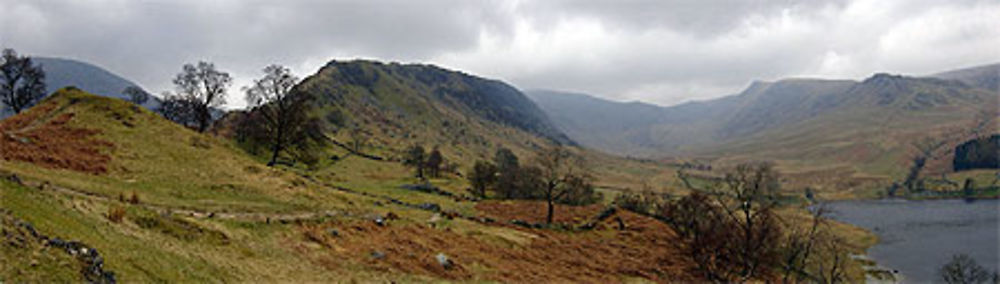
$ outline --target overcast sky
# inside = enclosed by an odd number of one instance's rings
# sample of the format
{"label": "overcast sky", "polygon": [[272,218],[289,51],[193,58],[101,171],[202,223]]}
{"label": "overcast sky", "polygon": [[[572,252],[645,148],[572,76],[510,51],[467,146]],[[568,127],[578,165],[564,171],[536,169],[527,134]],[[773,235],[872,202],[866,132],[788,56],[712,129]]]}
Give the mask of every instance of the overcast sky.
{"label": "overcast sky", "polygon": [[155,94],[172,89],[170,81],[184,63],[207,60],[236,77],[230,100],[236,107],[243,104],[239,88],[258,75],[262,67],[276,62],[290,67],[303,78],[330,60],[362,58],[404,62],[430,63],[508,82],[522,89],[543,88],[587,93],[619,101],[638,100],[663,105],[712,98],[739,92],[753,80],[772,80],[787,77],[863,78],[877,72],[922,75],[955,68],[1000,62],[1000,0],[979,1],[873,0],[787,1],[555,1],[409,1],[327,1],[87,0],[0,0],[0,45],[31,55],[66,57],[90,62],[135,81]]}

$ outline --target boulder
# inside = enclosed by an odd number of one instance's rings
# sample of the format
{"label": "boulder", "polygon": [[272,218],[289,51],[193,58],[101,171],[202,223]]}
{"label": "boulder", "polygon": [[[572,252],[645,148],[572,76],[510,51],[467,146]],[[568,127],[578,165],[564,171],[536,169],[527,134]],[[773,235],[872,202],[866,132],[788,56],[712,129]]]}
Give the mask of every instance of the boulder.
{"label": "boulder", "polygon": [[445,269],[449,269],[453,268],[454,264],[444,253],[440,253],[435,256],[435,257],[438,263]]}

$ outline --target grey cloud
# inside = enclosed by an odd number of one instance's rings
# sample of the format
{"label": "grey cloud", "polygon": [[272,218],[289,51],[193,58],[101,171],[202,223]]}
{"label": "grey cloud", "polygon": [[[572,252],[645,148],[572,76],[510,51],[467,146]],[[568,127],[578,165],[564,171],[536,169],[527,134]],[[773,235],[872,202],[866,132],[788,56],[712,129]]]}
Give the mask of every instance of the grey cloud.
{"label": "grey cloud", "polygon": [[[505,80],[523,88],[551,88],[584,92],[619,100],[641,100],[662,105],[735,93],[754,80],[769,80],[793,76],[856,78],[880,71],[920,74],[962,66],[990,63],[1000,42],[1000,21],[984,15],[1000,13],[1000,2],[983,0],[933,1],[871,0],[635,1],[466,1],[458,0],[416,1],[396,0],[350,1],[291,0],[287,1],[105,0],[89,1],[51,0],[0,0],[0,44],[19,49],[22,53],[77,58],[99,65],[137,81],[154,92],[172,89],[169,81],[183,63],[205,59],[236,75],[237,84],[246,84],[265,64],[278,63],[290,66],[303,77],[331,59],[368,58],[408,62],[426,62]],[[230,101],[240,101],[236,85]]]}

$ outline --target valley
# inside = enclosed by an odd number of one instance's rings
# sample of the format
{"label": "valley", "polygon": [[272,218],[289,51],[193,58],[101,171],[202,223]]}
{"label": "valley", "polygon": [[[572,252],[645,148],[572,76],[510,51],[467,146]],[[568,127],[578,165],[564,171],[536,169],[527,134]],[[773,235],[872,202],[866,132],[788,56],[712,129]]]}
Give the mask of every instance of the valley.
{"label": "valley", "polygon": [[[997,98],[988,92],[951,81],[879,75],[862,82],[796,80],[756,84],[740,96],[664,109],[648,105],[602,106],[614,103],[590,100],[592,107],[571,105],[574,97],[545,102],[537,93],[527,96],[508,84],[430,65],[334,60],[288,89],[291,98],[306,98],[291,118],[309,122],[280,150],[254,126],[270,107],[297,102],[276,100],[220,116],[202,133],[192,120],[178,120],[159,107],[151,110],[118,97],[75,87],[61,88],[24,111],[0,121],[0,202],[4,243],[0,248],[0,279],[5,281],[172,282],[617,282],[798,281],[859,281],[872,276],[863,269],[869,263],[852,258],[878,242],[875,234],[808,210],[828,200],[876,198],[906,173],[909,141],[927,133],[942,133],[975,119],[968,112]],[[995,197],[995,170],[950,171],[947,154],[930,158],[922,177],[946,175],[953,180],[972,180],[981,199]],[[890,104],[869,101],[887,85],[910,85]],[[732,260],[715,255],[711,268],[704,266],[706,254],[761,254]],[[904,193],[907,198],[936,197],[926,191],[959,192],[956,187]],[[725,241],[741,234],[762,238],[756,244]],[[724,213],[754,203],[746,219]],[[712,109],[737,100],[741,111]],[[686,140],[653,138],[651,129]],[[610,119],[618,112],[636,115],[621,122]],[[948,150],[963,141],[947,140],[937,147]],[[818,245],[811,258],[797,249]],[[722,112],[733,116],[730,124],[719,124]],[[745,230],[744,225],[759,222],[762,231]],[[640,136],[599,131],[617,128]],[[155,101],[169,107],[177,97]],[[619,143],[626,148],[602,147],[601,143]],[[581,115],[558,110],[596,111]],[[923,93],[936,98],[926,106]],[[746,195],[746,188],[767,189]],[[754,109],[767,106],[789,111]],[[614,149],[639,149],[626,154]]]}

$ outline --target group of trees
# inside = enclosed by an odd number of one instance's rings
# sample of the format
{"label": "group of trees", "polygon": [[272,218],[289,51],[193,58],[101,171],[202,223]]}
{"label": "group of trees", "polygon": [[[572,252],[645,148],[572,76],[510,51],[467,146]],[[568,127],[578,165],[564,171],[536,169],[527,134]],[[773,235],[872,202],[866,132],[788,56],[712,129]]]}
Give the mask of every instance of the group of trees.
{"label": "group of trees", "polygon": [[10,109],[15,113],[19,113],[35,104],[46,95],[45,75],[41,65],[35,65],[30,57],[18,55],[16,51],[12,49],[4,49],[0,55],[0,103],[2,103],[4,108]]}
{"label": "group of trees", "polygon": [[583,159],[560,146],[555,146],[536,154],[532,164],[522,166],[517,156],[510,149],[502,148],[497,151],[492,162],[482,161],[477,161],[467,176],[471,185],[470,192],[481,198],[491,197],[503,199],[525,199],[544,200],[547,205],[546,223],[552,223],[554,215],[554,205],[558,203],[576,205],[595,203],[601,197],[595,191],[591,178],[585,169]]}
{"label": "group of trees", "polygon": [[647,190],[637,193],[625,193],[616,198],[614,203],[621,208],[653,217],[667,224],[677,233],[681,241],[673,243],[678,252],[695,264],[695,268],[704,278],[714,282],[740,282],[756,279],[780,279],[784,282],[808,282],[831,283],[848,281],[845,268],[848,258],[845,243],[833,233],[826,216],[827,211],[821,206],[813,210],[808,222],[783,220],[775,211],[778,207],[779,175],[770,163],[745,163],[737,166],[729,171],[724,178],[702,188],[692,189],[692,193],[676,199]]}
{"label": "group of trees", "polygon": [[[236,117],[233,122],[237,140],[254,152],[263,147],[267,150],[268,166],[284,163],[282,158],[287,157],[311,163],[316,161],[315,152],[316,146],[325,144],[326,138],[322,121],[309,115],[311,96],[296,89],[299,79],[291,73],[290,69],[279,65],[269,65],[263,69],[264,75],[243,89],[248,106],[248,111],[232,113]],[[228,89],[232,83],[232,78],[227,72],[219,71],[213,63],[201,61],[196,64],[185,64],[173,80],[177,93],[166,92],[157,111],[164,117],[179,124],[204,132],[210,128],[215,120],[214,113],[218,107],[226,103]],[[137,88],[123,91],[133,103],[141,104],[148,100],[148,94]]]}
{"label": "group of trees", "polygon": [[413,145],[406,150],[402,161],[404,165],[415,168],[415,178],[423,179],[427,177],[440,177],[441,172],[446,162],[439,149],[436,147],[428,154],[422,145]]}

